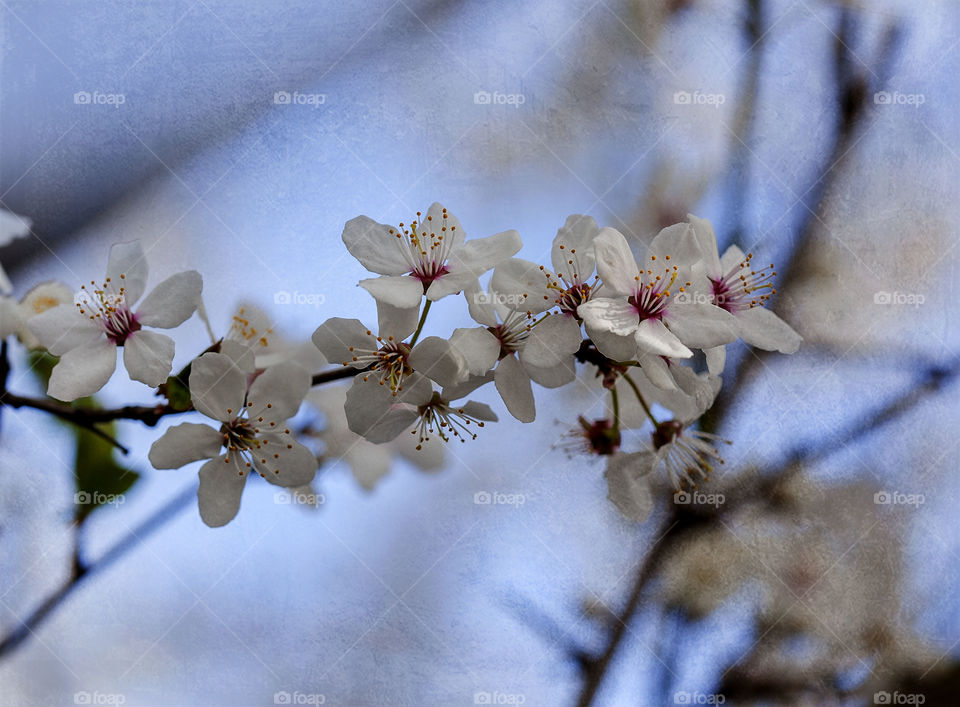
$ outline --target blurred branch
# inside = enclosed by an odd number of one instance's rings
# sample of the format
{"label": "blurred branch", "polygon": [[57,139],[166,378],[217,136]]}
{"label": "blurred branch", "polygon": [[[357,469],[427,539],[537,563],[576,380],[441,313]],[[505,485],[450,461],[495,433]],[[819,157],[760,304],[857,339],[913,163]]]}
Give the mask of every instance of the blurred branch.
{"label": "blurred branch", "polygon": [[[856,27],[853,10],[842,9],[834,46],[834,70],[837,86],[836,100],[838,107],[837,125],[833,142],[813,182],[800,198],[804,211],[787,254],[785,267],[779,268],[778,291],[786,290],[798,280],[806,265],[809,252],[816,232],[823,223],[819,210],[836,182],[839,166],[856,143],[855,137],[874,89],[880,90],[887,76],[902,35],[899,25],[889,25],[883,36],[875,63],[877,69],[874,73],[876,83],[871,87],[868,77],[852,65],[855,59],[849,45],[853,43]],[[737,395],[755,374],[759,365],[769,356],[769,352],[752,350],[739,358],[731,375],[725,375],[725,383],[714,405],[702,418],[703,429],[716,432],[725,418]],[[773,294],[770,304],[777,298]]]}
{"label": "blurred branch", "polygon": [[631,621],[640,605],[645,588],[663,560],[674,547],[693,530],[705,528],[734,513],[750,502],[775,506],[780,501],[776,489],[800,470],[804,464],[822,459],[842,449],[851,442],[859,441],[901,418],[930,397],[941,392],[960,376],[960,356],[951,362],[925,369],[917,380],[890,402],[877,408],[850,422],[835,439],[825,440],[821,436],[795,445],[786,455],[782,463],[748,485],[722,507],[703,507],[674,504],[671,514],[665,522],[659,538],[638,568],[627,604],[617,618],[606,648],[597,658],[586,661],[585,682],[577,703],[579,707],[586,707],[593,703],[602,681]]}
{"label": "blurred branch", "polygon": [[[80,586],[84,580],[102,571],[131,551],[151,535],[172,520],[192,503],[196,494],[195,487],[190,486],[155,511],[103,554],[100,559],[90,564],[84,564],[80,550],[80,527],[76,522],[70,573],[67,580],[41,603],[19,626],[0,640],[0,659],[13,651],[35,632],[48,616]],[[93,423],[121,419],[134,419],[152,425],[166,415],[189,411],[193,409],[177,410],[168,406],[129,406],[108,410],[77,408],[49,399],[24,398],[6,392],[5,386],[10,367],[4,342],[0,351],[0,406],[27,407],[43,410],[94,432],[99,432]],[[345,367],[316,374],[312,377],[312,386],[352,377],[368,369]]]}
{"label": "blurred branch", "polygon": [[[88,430],[104,438],[126,453],[129,450],[94,425],[121,419],[138,421],[153,427],[164,417],[171,415],[192,411],[194,407],[176,408],[169,404],[150,406],[132,405],[109,409],[89,408],[81,408],[49,398],[34,398],[17,395],[6,390],[5,384],[6,376],[0,377],[0,406],[8,406],[15,409],[24,407],[43,411]],[[311,387],[335,381],[350,378],[368,369],[360,369],[352,367],[345,367],[314,374],[311,380]],[[9,364],[6,357],[6,342],[1,352],[0,373],[9,373]]]}
{"label": "blurred branch", "polygon": [[0,639],[0,659],[11,653],[29,637],[34,634],[36,630],[63,601],[67,599],[84,581],[101,572],[123,557],[191,505],[196,495],[196,487],[192,485],[172,498],[129,531],[126,535],[109,548],[99,559],[89,564],[84,564],[78,551],[74,551],[71,572],[67,580],[24,619],[18,627]]}

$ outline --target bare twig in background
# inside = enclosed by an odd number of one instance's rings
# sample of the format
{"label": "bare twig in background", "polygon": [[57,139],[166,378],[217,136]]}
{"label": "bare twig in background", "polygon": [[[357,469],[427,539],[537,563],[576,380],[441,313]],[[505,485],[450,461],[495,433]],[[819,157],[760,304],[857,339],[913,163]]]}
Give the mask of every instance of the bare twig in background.
{"label": "bare twig in background", "polygon": [[[587,663],[584,682],[577,704],[582,707],[592,704],[630,623],[641,603],[645,588],[669,550],[692,530],[730,512],[744,502],[756,498],[801,468],[800,462],[827,455],[866,432],[874,430],[899,417],[928,395],[941,389],[946,380],[951,380],[957,375],[959,363],[954,362],[947,368],[930,368],[922,380],[892,403],[859,420],[838,440],[812,447],[803,443],[791,451],[784,465],[761,478],[752,492],[745,489],[738,501],[721,511],[698,516],[699,511],[675,505],[660,539],[650,550],[636,573],[626,605],[618,617],[604,649],[597,658]],[[838,165],[852,148],[859,123],[866,109],[869,92],[869,82],[853,68],[850,47],[856,23],[852,12],[844,9],[841,13],[835,44],[835,66],[837,81],[838,124],[833,144],[827,154],[824,167],[804,195],[806,212],[793,239],[780,285],[785,286],[802,270],[812,236],[821,220],[818,212],[836,177]],[[743,357],[715,403],[702,420],[705,429],[717,430],[760,358],[755,354]],[[747,36],[763,37],[762,1],[747,0],[749,18]],[[879,52],[878,66],[888,66],[899,40],[899,29],[892,27],[887,30]],[[748,79],[745,90],[752,101],[756,85]],[[762,42],[754,40],[750,51],[759,53]],[[751,60],[751,67],[758,69],[760,59]]]}
{"label": "bare twig in background", "polygon": [[24,619],[18,627],[0,639],[0,659],[11,653],[33,634],[38,627],[86,580],[103,571],[130,552],[154,533],[164,526],[194,502],[196,494],[196,485],[191,485],[168,501],[129,531],[126,535],[109,548],[99,559],[88,564],[83,563],[78,553],[74,553],[71,573],[67,580]]}

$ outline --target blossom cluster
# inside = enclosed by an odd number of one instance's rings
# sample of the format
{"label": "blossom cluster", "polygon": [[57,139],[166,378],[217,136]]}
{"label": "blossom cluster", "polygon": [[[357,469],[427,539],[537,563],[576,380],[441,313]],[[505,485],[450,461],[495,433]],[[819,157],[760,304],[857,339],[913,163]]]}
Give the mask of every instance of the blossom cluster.
{"label": "blossom cluster", "polygon": [[[186,385],[189,403],[165,408],[164,414],[200,414],[208,423],[185,422],[169,428],[151,447],[149,458],[156,469],[177,468],[202,459],[198,497],[201,516],[209,526],[223,526],[236,516],[247,477],[255,475],[280,486],[298,488],[310,484],[321,462],[310,442],[319,438],[327,454],[345,458],[368,489],[387,470],[391,453],[420,459],[425,469],[438,466],[438,443],[472,439],[498,416],[489,405],[468,398],[491,382],[509,415],[526,424],[538,415],[534,387],[558,388],[575,382],[579,370],[609,401],[606,416],[594,421],[580,415],[575,433],[582,451],[608,458],[606,474],[611,501],[629,518],[643,520],[653,503],[649,474],[658,470],[678,490],[705,480],[721,458],[719,438],[696,427],[720,391],[726,346],[739,339],[757,348],[793,353],[801,337],[765,306],[773,293],[774,266],[760,267],[734,244],[721,255],[711,223],[694,216],[662,230],[638,257],[623,234],[584,215],[570,215],[553,240],[548,264],[516,257],[523,244],[514,230],[469,239],[458,219],[438,203],[393,227],[362,215],[347,222],[341,235],[346,248],[373,276],[358,283],[376,302],[377,323],[334,317],[322,322],[304,344],[280,343],[264,314],[247,306],[238,311],[227,332],[172,379],[175,340],[157,330],[174,329],[196,313],[205,320],[200,273],[191,270],[168,277],[147,294],[148,262],[139,242],[113,245],[104,280],[82,285],[78,292],[56,281],[37,285],[20,300],[0,296],[0,334],[59,357],[49,381],[47,395],[66,403],[98,392],[114,374],[120,349],[128,376],[168,396],[174,379]],[[471,323],[444,336],[422,336],[433,303],[463,296]],[[304,400],[324,417],[322,430],[291,428]],[[335,377],[316,372],[327,363],[351,381],[348,388],[310,389]],[[621,448],[626,430],[647,431],[646,442],[629,452]]]}

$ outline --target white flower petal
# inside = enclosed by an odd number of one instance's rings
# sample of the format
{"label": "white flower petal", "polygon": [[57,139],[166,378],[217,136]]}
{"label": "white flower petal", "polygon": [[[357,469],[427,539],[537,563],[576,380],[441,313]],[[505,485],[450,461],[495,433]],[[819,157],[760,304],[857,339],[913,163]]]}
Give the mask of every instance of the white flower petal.
{"label": "white flower petal", "polygon": [[688,358],[694,354],[666,327],[662,321],[654,319],[646,319],[639,324],[634,335],[635,340],[640,351],[669,357]]}
{"label": "white flower petal", "polygon": [[704,261],[706,276],[714,278],[722,276],[724,272],[721,267],[717,241],[714,229],[708,220],[696,217],[692,214],[688,214],[688,219],[693,229],[693,234],[697,242],[700,254]]}
{"label": "white flower petal", "polygon": [[139,241],[116,243],[110,249],[107,271],[108,282],[106,290],[115,293],[119,293],[120,287],[124,289],[126,302],[131,305],[140,299],[145,290],[148,273],[148,264],[142,246]]}
{"label": "white flower petal", "polygon": [[417,343],[411,352],[409,358],[410,366],[416,371],[430,378],[445,387],[456,385],[468,376],[467,360],[450,341],[435,336],[428,337]]}
{"label": "white flower petal", "polygon": [[116,367],[116,345],[104,338],[72,349],[62,356],[53,370],[49,383],[47,394],[62,401],[70,401],[91,395],[100,390],[111,377]]}
{"label": "white flower petal", "polygon": [[235,418],[243,407],[246,390],[246,376],[233,362],[228,356],[216,353],[205,353],[192,363],[189,381],[189,386],[194,407],[203,414],[221,422],[226,422]]}
{"label": "white flower petal", "polygon": [[411,426],[418,416],[416,409],[393,396],[388,386],[382,385],[373,375],[365,381],[359,375],[347,393],[344,409],[350,430],[371,442],[378,443],[390,441]]}
{"label": "white flower petal", "polygon": [[576,377],[575,359],[571,356],[566,360],[559,363],[553,366],[545,367],[540,367],[532,365],[528,363],[524,363],[524,368],[531,380],[546,388],[557,388],[571,383]]}
{"label": "white flower petal", "polygon": [[32,226],[32,222],[29,218],[18,215],[4,209],[0,209],[0,247],[5,246],[14,240],[28,234]]}
{"label": "white flower petal", "polygon": [[5,338],[16,333],[21,330],[24,324],[20,311],[19,304],[14,298],[8,296],[0,295],[0,338]]}
{"label": "white flower petal", "polygon": [[[650,263],[654,262],[663,265],[675,265],[687,268],[702,260],[700,249],[693,227],[688,223],[679,223],[663,228],[653,240],[647,250],[647,258],[644,267],[651,268]],[[655,257],[655,262],[650,258]]]}
{"label": "white flower petal", "polygon": [[535,263],[518,258],[512,258],[496,266],[490,281],[491,298],[502,303],[511,310],[524,312],[528,311],[535,314],[545,311],[555,304],[555,298],[547,287],[549,280],[543,268]]}
{"label": "white flower petal", "polygon": [[477,278],[515,254],[521,248],[522,244],[519,234],[513,229],[484,238],[470,240],[452,252],[447,265],[449,272],[433,281],[426,293],[429,299],[435,301],[451,294],[468,289]]}
{"label": "white flower petal", "polygon": [[398,308],[414,308],[418,307],[424,292],[422,283],[418,280],[408,276],[383,276],[376,278],[371,278],[359,281],[359,285],[366,290],[379,302],[381,301]]}
{"label": "white flower petal", "polygon": [[647,354],[640,354],[637,359],[643,372],[650,381],[657,387],[666,390],[673,390],[677,388],[676,382],[666,361],[662,356]]}
{"label": "white flower petal", "polygon": [[[494,381],[494,372],[490,371],[482,375],[472,375],[455,386],[444,388],[442,392],[442,398],[445,400],[458,400],[470,394],[482,386],[486,384]],[[421,404],[427,401],[423,399],[416,404]],[[415,402],[411,398],[410,402]]]}
{"label": "white flower petal", "polygon": [[726,349],[723,345],[715,347],[709,347],[704,350],[709,373],[712,375],[718,376],[722,373],[725,366],[726,356]]}
{"label": "white flower petal", "polygon": [[55,355],[60,356],[75,348],[92,343],[102,336],[100,328],[86,316],[81,315],[74,303],[58,305],[28,320],[27,326],[37,338],[42,346]]}
{"label": "white flower petal", "polygon": [[[551,260],[555,273],[562,275],[570,282],[575,276],[583,283],[593,274],[596,261],[593,246],[594,239],[600,231],[595,219],[587,215],[574,214],[567,217],[565,224],[558,231],[552,243]],[[573,265],[569,264],[573,260]]]}
{"label": "white flower petal", "polygon": [[739,268],[742,263],[745,263],[746,257],[742,250],[737,245],[730,245],[724,253],[720,261],[721,274],[726,274],[735,268]]}
{"label": "white flower petal", "polygon": [[594,246],[598,272],[604,284],[605,292],[616,295],[627,296],[633,295],[637,287],[637,280],[639,273],[636,261],[626,240],[622,234],[613,228],[604,227],[594,240]]}
{"label": "white flower petal", "polygon": [[449,263],[450,271],[463,269],[472,273],[475,278],[480,276],[517,253],[523,245],[517,230],[508,230],[485,238],[473,239],[464,243],[459,249],[453,251]]}
{"label": "white flower petal", "polygon": [[330,363],[350,364],[360,367],[367,365],[363,362],[354,362],[357,350],[365,350],[369,351],[378,349],[379,345],[374,334],[360,320],[335,317],[327,320],[312,334],[312,341]]}
{"label": "white flower petal", "polygon": [[666,323],[670,329],[686,346],[696,348],[707,348],[734,342],[741,331],[737,318],[718,306],[703,302],[679,302],[675,300],[669,304]]}
{"label": "white flower petal", "polygon": [[342,239],[348,250],[367,270],[383,275],[399,275],[409,272],[411,268],[404,256],[406,245],[403,241],[403,236],[394,228],[376,222],[366,216],[361,215],[347,222],[342,233]]}
{"label": "white flower petal", "polygon": [[498,417],[487,404],[474,401],[468,401],[461,406],[457,406],[457,409],[463,414],[474,419],[486,422],[498,422]]}
{"label": "white flower petal", "polygon": [[494,297],[482,290],[478,281],[474,280],[468,287],[464,289],[464,295],[467,301],[469,314],[474,321],[487,327],[494,327],[498,325],[497,310],[493,303]]}
{"label": "white flower petal", "polygon": [[420,310],[418,306],[407,308],[399,308],[378,299],[377,303],[378,321],[378,333],[385,338],[393,337],[396,341],[403,341],[415,331],[419,320]]}
{"label": "white flower petal", "polygon": [[579,306],[577,313],[592,330],[608,332],[621,336],[628,336],[633,335],[638,326],[640,318],[636,308],[625,300],[601,297],[587,301]]}
{"label": "white flower petal", "polygon": [[204,464],[198,472],[199,478],[198,496],[199,512],[204,523],[210,527],[221,527],[230,522],[238,513],[240,506],[243,489],[250,472],[238,454],[231,453],[227,462],[227,456],[220,456]]}
{"label": "white flower petal", "polygon": [[625,361],[632,360],[637,357],[638,349],[634,336],[623,336],[593,328],[586,319],[584,323],[587,334],[601,354],[614,361]]}
{"label": "white flower petal", "polygon": [[[391,456],[386,445],[377,445],[360,438],[355,438],[355,441],[343,456],[343,460],[349,464],[354,477],[365,490],[370,491],[374,489],[378,481],[388,473],[391,465]],[[405,439],[413,435],[404,435],[398,439]],[[433,447],[437,445],[429,445]]]}
{"label": "white flower petal", "polygon": [[164,435],[154,442],[149,452],[149,460],[155,469],[171,469],[178,468],[194,461],[217,457],[223,442],[222,435],[214,428],[204,424],[182,423],[167,430]]}
{"label": "white flower petal", "polygon": [[272,421],[278,425],[296,414],[310,387],[311,379],[310,373],[296,362],[287,361],[270,366],[254,380],[249,389],[247,397],[247,415],[256,428],[267,429]]}
{"label": "white flower petal", "polygon": [[574,353],[579,349],[582,339],[580,326],[572,316],[561,314],[550,316],[533,326],[519,354],[520,361],[525,365],[540,367],[563,366],[572,361]]}
{"label": "white flower petal", "polygon": [[647,476],[653,468],[655,457],[651,452],[644,451],[630,454],[617,454],[610,459],[605,475],[608,486],[608,497],[625,517],[631,520],[641,522],[647,519],[653,507],[653,498]]}
{"label": "white flower petal", "polygon": [[428,233],[443,234],[445,241],[448,237],[451,241],[451,247],[456,248],[463,244],[466,234],[459,220],[450,212],[446,211],[446,232],[441,231],[444,225],[444,208],[439,202],[434,202],[428,209],[426,216],[421,222],[421,230]]}
{"label": "white flower petal", "polygon": [[522,422],[528,423],[534,421],[536,413],[534,399],[530,379],[520,363],[512,354],[502,359],[497,367],[494,378],[496,387],[508,410],[514,417]]}
{"label": "white flower petal", "polygon": [[744,341],[754,347],[787,354],[791,354],[797,351],[802,341],[802,337],[793,330],[790,326],[771,311],[762,307],[755,307],[738,312],[736,317],[740,325],[740,334]]}
{"label": "white flower petal", "polygon": [[484,328],[459,328],[454,330],[449,342],[464,356],[468,371],[472,375],[482,375],[493,368],[496,363],[500,352],[500,343],[491,332]]}
{"label": "white flower petal", "polygon": [[131,379],[141,382],[151,387],[156,387],[165,382],[170,375],[175,349],[174,341],[166,335],[146,330],[139,330],[128,336],[123,345],[123,355],[125,367]]}
{"label": "white flower petal", "polygon": [[136,312],[137,319],[141,325],[160,328],[172,328],[178,326],[188,319],[197,309],[202,289],[202,278],[198,272],[192,270],[173,275],[162,282],[153,289],[140,304]]}
{"label": "white flower petal", "polygon": [[261,443],[261,448],[251,451],[254,466],[264,479],[275,485],[292,488],[309,484],[313,479],[319,464],[314,454],[292,436],[284,433],[268,433],[259,436]]}

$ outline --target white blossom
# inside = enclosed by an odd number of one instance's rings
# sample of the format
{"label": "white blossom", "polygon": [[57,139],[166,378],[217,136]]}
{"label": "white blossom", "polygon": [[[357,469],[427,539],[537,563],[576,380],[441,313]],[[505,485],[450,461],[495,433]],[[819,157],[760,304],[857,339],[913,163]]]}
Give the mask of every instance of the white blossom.
{"label": "white blossom", "polygon": [[475,285],[480,276],[517,252],[521,246],[519,234],[512,230],[484,238],[466,241],[464,232],[458,220],[438,203],[433,203],[422,220],[420,212],[412,222],[394,227],[378,223],[366,216],[355,217],[346,224],[342,236],[348,250],[369,270],[382,276],[359,282],[378,300],[402,310],[417,307],[424,295],[432,302]]}
{"label": "white blossom", "polygon": [[[735,245],[731,245],[720,258],[715,232],[709,221],[692,215],[688,216],[704,262],[704,274],[710,285],[710,294],[716,306],[734,315],[738,334],[745,342],[757,348],[791,354],[798,350],[802,337],[775,314],[763,306],[775,291],[772,280],[776,273],[772,264],[767,268],[755,269],[752,254],[745,254]],[[710,373],[720,374],[725,362],[725,350],[722,345],[705,349]]]}
{"label": "white blossom", "polygon": [[603,282],[604,296],[593,298],[578,307],[578,314],[583,318],[588,334],[603,354],[616,361],[632,360],[640,353],[682,358],[693,356],[690,347],[703,348],[718,346],[735,340],[737,329],[732,315],[711,303],[699,288],[702,279],[699,249],[690,224],[682,223],[663,229],[653,240],[641,265],[637,263],[623,235],[611,228],[604,228],[594,240],[598,271]]}
{"label": "white blossom", "polygon": [[107,382],[115,370],[118,346],[123,348],[125,366],[131,378],[153,387],[160,385],[170,374],[175,349],[173,339],[143,327],[168,329],[180,325],[196,311],[202,287],[201,275],[193,270],[175,274],[162,282],[140,302],[146,287],[148,267],[140,242],[124,242],[111,247],[106,278],[102,285],[83,286],[74,303],[60,305],[32,318],[27,324],[41,344],[53,354],[61,357],[50,378],[48,395],[68,401],[95,393]]}
{"label": "white blossom", "polygon": [[185,423],[172,427],[151,446],[149,458],[154,467],[160,469],[178,468],[194,461],[210,459],[199,471],[200,483],[198,494],[200,514],[206,524],[213,527],[225,525],[237,515],[246,478],[254,471],[272,484],[292,488],[301,487],[312,480],[318,465],[314,454],[295,439],[285,422],[297,412],[310,384],[310,374],[296,363],[286,362],[271,366],[258,375],[249,376],[224,354],[206,353],[192,363],[189,384],[192,402],[197,411],[220,424],[218,428],[203,424]]}

